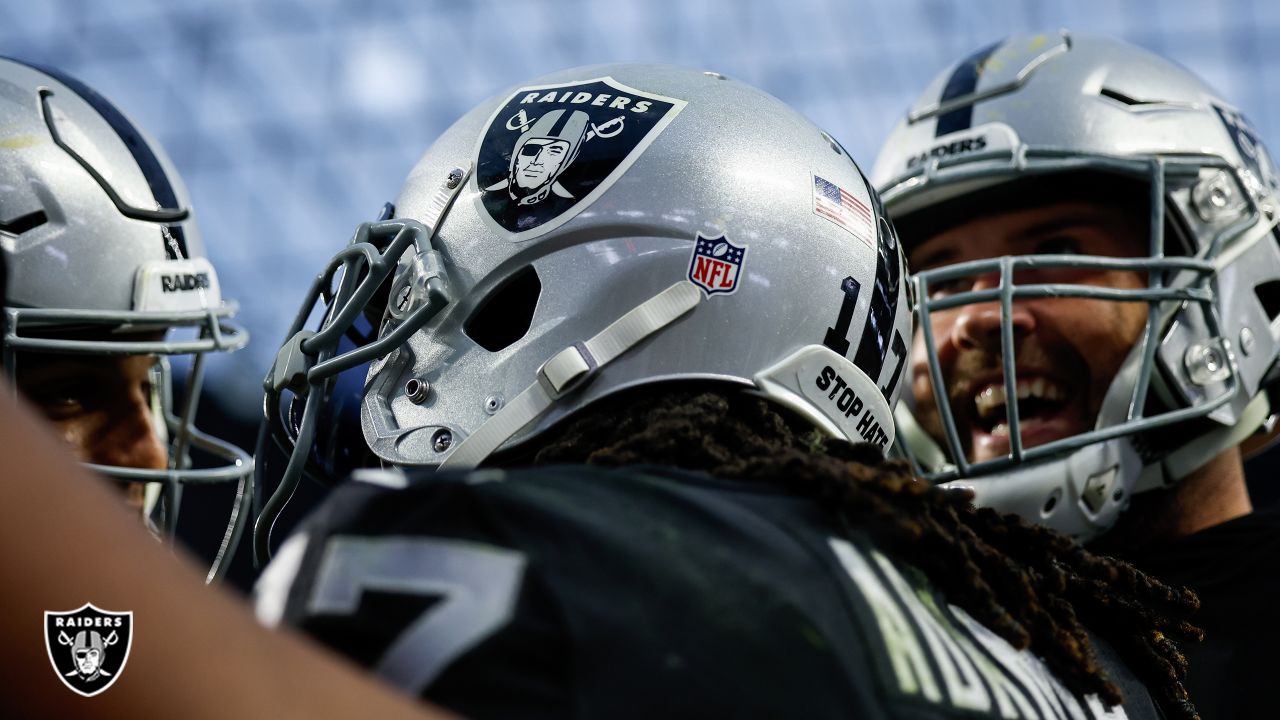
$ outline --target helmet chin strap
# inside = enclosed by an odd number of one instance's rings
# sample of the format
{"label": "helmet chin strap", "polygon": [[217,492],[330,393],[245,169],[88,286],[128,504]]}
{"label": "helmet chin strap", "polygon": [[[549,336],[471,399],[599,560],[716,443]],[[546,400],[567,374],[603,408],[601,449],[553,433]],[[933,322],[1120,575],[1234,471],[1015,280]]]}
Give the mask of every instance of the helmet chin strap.
{"label": "helmet chin strap", "polygon": [[544,363],[537,372],[535,380],[502,409],[479,426],[476,431],[459,443],[439,466],[440,470],[474,468],[511,437],[539,417],[561,398],[585,384],[602,368],[654,333],[666,327],[696,307],[703,298],[702,292],[688,280],[676,283],[632,309],[593,337],[565,348]]}
{"label": "helmet chin strap", "polygon": [[1264,424],[1270,414],[1270,404],[1265,393],[1260,393],[1245,408],[1236,424],[1209,431],[1171,452],[1160,461],[1145,466],[1133,489],[1135,493],[1170,486],[1188,476],[1222,453],[1240,444]]}

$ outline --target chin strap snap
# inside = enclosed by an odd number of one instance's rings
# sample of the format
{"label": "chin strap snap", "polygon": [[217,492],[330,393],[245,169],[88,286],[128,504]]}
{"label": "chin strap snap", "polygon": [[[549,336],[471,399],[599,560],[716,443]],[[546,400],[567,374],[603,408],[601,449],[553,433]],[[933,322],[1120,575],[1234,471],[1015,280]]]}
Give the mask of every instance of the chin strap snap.
{"label": "chin strap snap", "polygon": [[538,369],[535,380],[501,410],[479,426],[477,430],[456,446],[440,466],[441,470],[474,468],[507,440],[540,416],[561,398],[586,384],[605,366],[649,336],[667,326],[697,306],[703,297],[701,291],[689,281],[680,281],[637,306],[587,341],[576,343],[556,353]]}

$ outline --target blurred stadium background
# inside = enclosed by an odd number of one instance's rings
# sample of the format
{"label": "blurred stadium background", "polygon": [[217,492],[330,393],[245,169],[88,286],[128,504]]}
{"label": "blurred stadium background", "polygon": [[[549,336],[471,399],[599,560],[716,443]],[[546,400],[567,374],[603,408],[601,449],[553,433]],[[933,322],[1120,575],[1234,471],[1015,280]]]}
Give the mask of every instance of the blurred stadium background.
{"label": "blurred stadium background", "polygon": [[889,129],[931,77],[960,56],[1015,31],[1068,29],[1119,36],[1174,59],[1207,78],[1250,117],[1274,150],[1280,145],[1280,96],[1268,82],[1280,69],[1280,4],[1263,0],[1020,0],[521,0],[111,0],[0,0],[0,54],[62,68],[102,92],[164,144],[187,183],[226,296],[238,299],[253,338],[250,349],[211,363],[206,408],[218,411],[246,447],[261,411],[260,382],[311,278],[361,221],[372,219],[434,137],[471,106],[515,83],[562,67],[614,61],[662,62],[711,69],[762,87],[802,111],[835,136],[867,169]]}
{"label": "blurred stadium background", "polygon": [[1061,28],[1117,35],[1175,59],[1204,76],[1243,109],[1274,148],[1280,143],[1280,97],[1268,81],[1280,68],[1280,4],[1260,0],[1131,2],[1111,0],[736,0],[705,2],[694,0],[181,0],[0,0],[0,54],[60,67],[105,94],[164,144],[186,181],[226,295],[239,300],[253,340],[249,350],[210,365],[212,387],[227,411],[251,420],[258,416],[260,383],[308,281],[362,220],[372,219],[434,137],[471,106],[515,83],[561,67],[612,61],[664,62],[713,69],[764,88],[808,115],[838,138],[868,170],[880,142],[927,80],[961,55],[1015,31]]}

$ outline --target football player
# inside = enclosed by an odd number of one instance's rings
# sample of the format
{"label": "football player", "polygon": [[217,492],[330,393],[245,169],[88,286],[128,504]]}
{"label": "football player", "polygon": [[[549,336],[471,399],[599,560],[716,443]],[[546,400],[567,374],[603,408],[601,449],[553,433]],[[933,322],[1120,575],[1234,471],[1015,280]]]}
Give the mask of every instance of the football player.
{"label": "football player", "polygon": [[927,479],[971,487],[979,504],[1015,512],[1129,559],[1144,570],[1197,591],[1204,605],[1196,618],[1209,640],[1190,650],[1192,695],[1207,718],[1254,717],[1270,699],[1269,659],[1280,630],[1268,607],[1280,593],[1276,556],[1280,527],[1273,513],[1253,513],[1238,445],[1272,421],[1269,397],[1280,340],[1280,234],[1276,233],[1277,180],[1272,160],[1242,113],[1186,69],[1125,42],[1065,33],[1014,36],[974,52],[938,76],[887,139],[872,174],[903,241],[921,299],[908,394],[899,410],[903,445]]}
{"label": "football player", "polygon": [[[917,483],[904,465],[885,462],[911,331],[911,300],[902,253],[875,193],[837,142],[774,98],[722,75],[662,66],[585,67],[543,77],[484,102],[443,134],[413,170],[387,220],[364,225],[317,278],[268,379],[268,424],[296,446],[279,488],[257,522],[260,551],[282,500],[316,457],[317,422],[337,374],[369,361],[361,410],[364,436],[339,438],[368,448],[391,469],[357,471],[279,550],[258,585],[258,614],[266,623],[292,622],[406,691],[472,717],[1156,717],[1151,697],[1116,655],[1124,655],[1170,717],[1195,714],[1179,684],[1180,658],[1164,637],[1195,635],[1180,617],[1195,599],[1078,548],[1068,538],[968,504],[968,495]],[[505,185],[518,139],[542,117],[586,114],[583,141],[557,178],[564,191],[524,205]],[[345,353],[337,346],[363,314],[379,329],[378,338]],[[322,294],[329,304],[317,329],[305,326]]]}
{"label": "football player", "polygon": [[[0,57],[0,249],[12,273],[3,300],[7,328],[0,346],[7,377],[57,428],[82,461],[96,471],[117,479],[131,504],[172,534],[184,483],[239,482],[239,491],[210,579],[224,572],[244,523],[251,493],[252,463],[245,451],[199,432],[193,425],[203,378],[205,353],[233,351],[247,343],[247,332],[229,321],[237,305],[222,300],[216,272],[207,259],[183,185],[162,150],[106,99],[82,83],[54,70]],[[172,407],[168,357],[189,354],[193,357],[180,408]],[[192,467],[192,450],[208,454],[209,461]]]}

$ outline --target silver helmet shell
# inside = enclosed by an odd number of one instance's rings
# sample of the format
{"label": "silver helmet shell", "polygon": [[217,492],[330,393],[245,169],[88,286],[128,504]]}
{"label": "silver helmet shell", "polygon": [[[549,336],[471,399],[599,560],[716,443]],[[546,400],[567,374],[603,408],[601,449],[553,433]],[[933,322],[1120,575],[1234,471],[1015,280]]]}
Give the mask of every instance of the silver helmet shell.
{"label": "silver helmet shell", "polygon": [[[176,518],[179,483],[240,482],[245,491],[252,474],[252,458],[238,447],[199,432],[191,423],[200,393],[204,353],[233,351],[247,343],[248,333],[230,321],[238,306],[222,299],[216,271],[208,261],[184,186],[163,150],[105,98],[78,81],[55,71],[0,57],[0,247],[10,274],[5,292],[4,366],[13,380],[24,351],[77,354],[195,355],[183,409],[172,408],[165,361],[159,364],[156,401],[157,435],[170,438],[170,467],[165,471],[91,464],[93,470],[127,481],[164,484],[168,519]],[[188,468],[192,448],[211,454],[212,466]],[[173,336],[184,327],[188,337]]]}
{"label": "silver helmet shell", "polygon": [[[412,171],[395,204],[396,218],[362,227],[352,244],[321,276],[321,288],[341,278],[318,335],[301,329],[311,305],[305,305],[267,385],[306,393],[309,408],[327,374],[372,358],[362,409],[364,440],[384,463],[469,468],[497,451],[525,443],[594,401],[626,389],[670,381],[736,385],[789,406],[832,435],[890,446],[894,433],[890,408],[898,396],[912,326],[904,256],[875,194],[853,161],[831,137],[772,96],[721,75],[665,66],[615,65],[578,68],[544,76],[489,99],[464,116],[436,141]],[[333,355],[334,344],[359,309],[350,303],[389,281],[390,298],[378,341],[347,357]],[[559,125],[587,117],[585,139],[561,155],[574,161],[515,160],[542,116],[556,115]],[[531,206],[515,184],[552,190]],[[379,234],[396,240],[370,248]],[[558,126],[540,134],[557,141]],[[344,282],[367,268],[359,283]]]}
{"label": "silver helmet shell", "polygon": [[[1144,181],[1150,189],[1150,256],[1131,262],[1099,257],[1013,257],[932,269],[914,276],[921,299],[919,320],[945,436],[940,442],[913,424],[908,402],[898,412],[912,430],[902,430],[904,446],[929,478],[972,486],[980,503],[1015,512],[1086,539],[1109,529],[1134,493],[1173,484],[1252,433],[1270,413],[1263,389],[1280,347],[1280,324],[1268,291],[1280,277],[1280,249],[1275,231],[1277,178],[1269,155],[1241,113],[1190,72],[1145,50],[1114,40],[1063,33],[1017,35],[980,50],[938,75],[892,132],[876,161],[873,176],[892,218],[921,217],[945,204],[1024,178],[1082,171],[1113,174]],[[973,464],[965,456],[942,385],[929,313],[966,304],[1051,294],[1147,303],[1148,326],[1111,384],[1093,430],[1030,449],[1021,447],[1016,410],[1010,413],[1011,452],[1005,457]],[[1129,267],[1150,272],[1148,289],[1103,293],[1084,286],[1019,286],[1012,273],[1034,262],[1079,267]],[[986,294],[962,293],[940,301],[927,299],[931,284],[993,271],[1000,273],[1000,287]],[[1004,310],[1004,381],[1009,398],[1015,395],[1016,355],[1007,304]],[[1171,428],[1195,428],[1194,440],[1175,447],[1161,442]]]}

